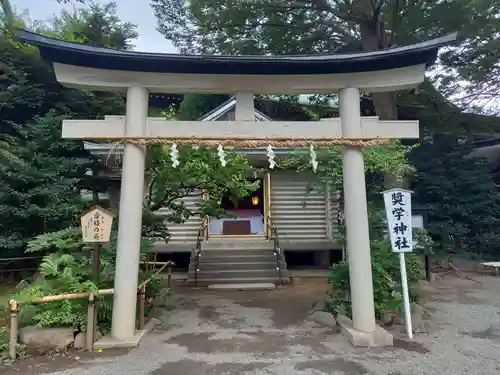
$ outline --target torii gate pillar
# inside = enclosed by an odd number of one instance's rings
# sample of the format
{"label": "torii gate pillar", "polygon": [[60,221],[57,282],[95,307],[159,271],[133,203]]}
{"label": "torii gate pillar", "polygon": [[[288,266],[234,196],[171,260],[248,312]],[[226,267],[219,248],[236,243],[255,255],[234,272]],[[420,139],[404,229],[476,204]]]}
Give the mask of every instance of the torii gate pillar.
{"label": "torii gate pillar", "polygon": [[[352,308],[353,328],[358,331],[366,333],[372,333],[376,330],[373,290],[368,217],[366,189],[364,163],[362,149],[358,147],[344,147],[343,156],[344,213],[345,217],[347,250],[350,275],[350,287]],[[342,135],[346,137],[358,137],[362,136],[359,88],[346,88],[339,91],[339,98]]]}
{"label": "torii gate pillar", "polygon": [[[113,308],[112,319],[112,336],[118,340],[126,340],[135,336],[136,307],[137,299],[137,285],[140,255],[142,224],[142,216],[144,193],[145,147],[133,144],[128,142],[124,147],[119,214],[118,241],[117,245]],[[125,136],[143,136],[146,132],[146,123],[148,112],[148,104],[149,92],[145,87],[131,87],[127,89],[126,100]]]}

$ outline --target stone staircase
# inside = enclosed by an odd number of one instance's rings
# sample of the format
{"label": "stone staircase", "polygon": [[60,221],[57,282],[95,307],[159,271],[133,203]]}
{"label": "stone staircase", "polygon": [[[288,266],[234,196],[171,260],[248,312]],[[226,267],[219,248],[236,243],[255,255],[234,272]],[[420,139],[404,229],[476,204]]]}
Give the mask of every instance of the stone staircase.
{"label": "stone staircase", "polygon": [[[210,239],[202,244],[202,254],[199,262],[198,285],[240,285],[247,285],[250,289],[253,284],[279,284],[276,260],[274,253],[273,241],[267,241],[263,238],[232,238],[224,238]],[[281,283],[288,283],[289,279],[286,264],[284,258],[280,266]],[[195,258],[193,253],[190,262],[188,278],[189,282],[195,282]]]}

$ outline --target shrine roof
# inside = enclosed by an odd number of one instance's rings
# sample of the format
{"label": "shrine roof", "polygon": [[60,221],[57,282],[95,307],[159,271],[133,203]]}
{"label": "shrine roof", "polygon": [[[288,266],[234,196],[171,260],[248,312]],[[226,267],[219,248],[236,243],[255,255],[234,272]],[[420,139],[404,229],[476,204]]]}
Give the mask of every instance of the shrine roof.
{"label": "shrine roof", "polygon": [[422,64],[432,64],[436,60],[439,48],[457,41],[457,34],[453,33],[445,36],[424,42],[411,45],[370,52],[322,55],[270,56],[237,56],[191,55],[152,53],[121,50],[94,46],[70,42],[45,36],[28,31],[19,29],[17,35],[23,41],[38,47],[42,58],[57,63],[91,68],[143,72],[192,74],[277,75],[308,75],[365,72],[400,68]]}

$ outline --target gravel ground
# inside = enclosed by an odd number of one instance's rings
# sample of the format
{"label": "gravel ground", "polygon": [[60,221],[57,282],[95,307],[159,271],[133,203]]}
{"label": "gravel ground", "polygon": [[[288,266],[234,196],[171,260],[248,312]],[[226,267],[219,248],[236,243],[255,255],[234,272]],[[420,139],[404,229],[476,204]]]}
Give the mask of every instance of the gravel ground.
{"label": "gravel ground", "polygon": [[176,306],[174,310],[158,312],[163,324],[145,338],[137,349],[125,352],[106,352],[69,360],[55,360],[42,363],[26,362],[8,370],[5,374],[98,375],[230,375],[234,374],[293,375],[421,375],[500,374],[500,279],[492,277],[477,277],[483,284],[451,277],[430,286],[422,282],[422,287],[431,315],[427,333],[418,333],[412,342],[406,341],[400,327],[394,327],[395,348],[354,349],[338,334],[309,321],[307,317],[313,301],[323,298],[326,288],[323,281],[310,280],[280,290],[261,292],[217,292],[180,288],[173,300]]}

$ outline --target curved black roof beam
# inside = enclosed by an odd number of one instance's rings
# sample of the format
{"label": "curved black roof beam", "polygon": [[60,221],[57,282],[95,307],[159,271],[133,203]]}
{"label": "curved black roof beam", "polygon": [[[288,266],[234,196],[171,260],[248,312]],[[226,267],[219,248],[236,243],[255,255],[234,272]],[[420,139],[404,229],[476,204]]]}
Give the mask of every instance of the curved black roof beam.
{"label": "curved black roof beam", "polygon": [[320,55],[276,56],[226,56],[204,55],[184,55],[127,51],[81,44],[48,37],[25,30],[19,29],[17,35],[24,42],[39,47],[42,58],[57,63],[90,68],[141,72],[186,74],[263,75],[306,75],[335,74],[365,72],[394,69],[423,64],[429,65],[435,62],[439,48],[457,41],[457,32],[439,38],[412,45],[370,52]]}

